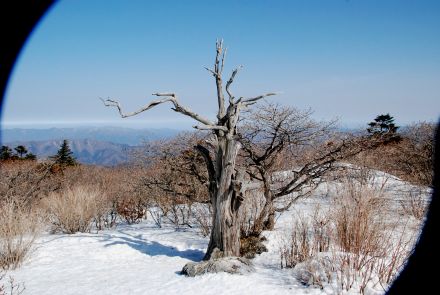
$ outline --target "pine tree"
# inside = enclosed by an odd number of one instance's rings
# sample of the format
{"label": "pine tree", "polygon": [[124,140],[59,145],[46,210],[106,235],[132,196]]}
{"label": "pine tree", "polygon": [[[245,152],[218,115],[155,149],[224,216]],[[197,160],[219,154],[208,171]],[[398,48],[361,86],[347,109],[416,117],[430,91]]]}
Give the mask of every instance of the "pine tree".
{"label": "pine tree", "polygon": [[2,146],[0,150],[0,161],[7,160],[11,159],[13,155],[12,154],[12,149],[7,146]]}
{"label": "pine tree", "polygon": [[396,133],[396,132],[399,127],[394,124],[394,119],[388,112],[386,115],[382,114],[377,116],[374,120],[374,121],[368,124],[370,127],[366,129],[369,133],[374,134],[392,134]]}
{"label": "pine tree", "polygon": [[37,158],[35,154],[31,153],[27,153],[25,157],[24,158],[24,159],[29,160],[36,160]]}
{"label": "pine tree", "polygon": [[76,160],[73,155],[73,152],[71,151],[67,140],[63,140],[63,142],[60,147],[60,148],[55,156],[49,157],[54,160],[55,163],[60,165],[63,166],[73,166],[78,164]]}
{"label": "pine tree", "polygon": [[22,145],[20,145],[14,148],[14,149],[20,158],[23,158],[24,155],[28,153],[28,150]]}

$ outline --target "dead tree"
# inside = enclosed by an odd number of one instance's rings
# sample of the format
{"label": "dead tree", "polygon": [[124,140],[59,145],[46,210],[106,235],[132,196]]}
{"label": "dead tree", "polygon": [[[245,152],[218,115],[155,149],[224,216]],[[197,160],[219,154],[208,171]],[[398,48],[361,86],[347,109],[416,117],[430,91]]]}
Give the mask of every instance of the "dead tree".
{"label": "dead tree", "polygon": [[[240,147],[236,132],[236,127],[241,111],[261,99],[276,94],[268,93],[251,98],[235,97],[232,93],[230,88],[240,68],[234,69],[224,88],[222,74],[223,74],[226,51],[223,47],[223,41],[216,41],[216,55],[213,69],[206,68],[213,76],[215,80],[218,105],[217,117],[215,121],[210,120],[192,111],[181,103],[175,93],[154,93],[153,95],[162,98],[153,101],[136,111],[129,113],[124,112],[119,102],[112,99],[102,100],[106,106],[116,107],[123,118],[134,116],[163,103],[170,102],[173,106],[173,110],[194,119],[201,124],[193,127],[200,130],[209,130],[213,135],[209,142],[213,147],[214,153],[213,157],[206,147],[198,144],[197,149],[204,157],[209,175],[209,187],[210,199],[213,209],[213,226],[205,260],[216,257],[239,256],[240,250],[240,237],[238,219],[239,209],[243,200],[244,185],[235,169],[236,158]],[[226,103],[224,91],[229,98]]]}

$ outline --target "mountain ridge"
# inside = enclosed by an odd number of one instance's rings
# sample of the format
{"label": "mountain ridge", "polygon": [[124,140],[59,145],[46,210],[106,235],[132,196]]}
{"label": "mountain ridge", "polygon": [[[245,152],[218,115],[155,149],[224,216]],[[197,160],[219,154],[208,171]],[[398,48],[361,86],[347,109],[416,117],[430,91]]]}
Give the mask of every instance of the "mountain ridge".
{"label": "mountain ridge", "polygon": [[[80,139],[68,140],[70,148],[78,162],[85,164],[99,165],[104,166],[115,166],[129,162],[130,158],[130,154],[137,150],[141,149],[141,146],[132,146],[125,144],[120,144],[111,142],[101,141],[85,138],[87,139]],[[63,142],[62,138],[57,140],[31,141],[19,141],[7,143],[12,148],[19,145],[25,146],[28,150],[30,152],[36,155],[38,159],[44,160],[51,156],[55,155]]]}
{"label": "mountain ridge", "polygon": [[120,144],[127,144],[133,146],[141,145],[143,142],[173,137],[174,136],[181,131],[167,128],[153,129],[138,129],[122,127],[114,127],[110,126],[106,127],[77,127],[55,128],[46,128],[42,129],[30,128],[7,128],[1,130],[0,140],[3,145],[13,142],[22,142],[35,141],[54,140],[67,139],[71,140],[84,139],[90,139],[100,141],[110,142]]}

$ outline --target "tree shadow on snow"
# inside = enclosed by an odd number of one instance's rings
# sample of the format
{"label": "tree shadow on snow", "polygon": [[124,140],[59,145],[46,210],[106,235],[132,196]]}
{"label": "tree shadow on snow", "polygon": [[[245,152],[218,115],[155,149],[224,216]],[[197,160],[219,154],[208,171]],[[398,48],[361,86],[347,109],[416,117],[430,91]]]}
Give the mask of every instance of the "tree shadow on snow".
{"label": "tree shadow on snow", "polygon": [[170,257],[179,257],[191,260],[196,262],[202,260],[204,256],[204,252],[200,250],[192,249],[185,250],[181,251],[176,248],[171,246],[167,246],[155,241],[150,241],[143,239],[141,235],[135,236],[128,235],[127,233],[122,233],[129,236],[107,236],[102,242],[111,242],[105,245],[105,247],[108,247],[116,245],[127,245],[136,250],[144,254],[152,256],[164,255]]}

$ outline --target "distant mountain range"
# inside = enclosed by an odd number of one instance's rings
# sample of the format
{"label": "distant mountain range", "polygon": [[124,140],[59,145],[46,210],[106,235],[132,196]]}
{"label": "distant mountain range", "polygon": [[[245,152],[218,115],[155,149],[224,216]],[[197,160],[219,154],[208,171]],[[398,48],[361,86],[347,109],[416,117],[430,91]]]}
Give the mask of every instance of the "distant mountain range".
{"label": "distant mountain range", "polygon": [[[76,159],[81,163],[108,166],[114,166],[120,164],[127,163],[129,160],[130,153],[141,147],[136,147],[127,145],[89,139],[76,139],[74,140],[69,140],[69,145]],[[36,155],[38,159],[45,159],[56,154],[63,140],[47,140],[43,141],[23,141],[7,143],[7,145],[12,148],[18,145],[24,145],[28,150],[30,152]]]}
{"label": "distant mountain range", "polygon": [[85,164],[112,166],[125,163],[129,161],[130,154],[137,150],[139,150],[144,142],[173,137],[180,131],[169,129],[136,129],[113,127],[83,127],[79,128],[62,128],[40,129],[4,129],[1,134],[2,144],[13,148],[19,145],[23,145],[32,153],[36,155],[40,160],[56,154],[63,140],[67,138],[71,149],[78,161]]}
{"label": "distant mountain range", "polygon": [[91,139],[99,141],[104,141],[135,146],[141,144],[146,141],[150,141],[165,138],[169,138],[174,136],[180,131],[172,129],[137,129],[118,127],[78,127],[74,128],[60,128],[38,129],[24,129],[18,128],[6,129],[2,129],[0,141],[4,143],[28,141],[39,141],[65,139],[73,140],[80,139]]}

